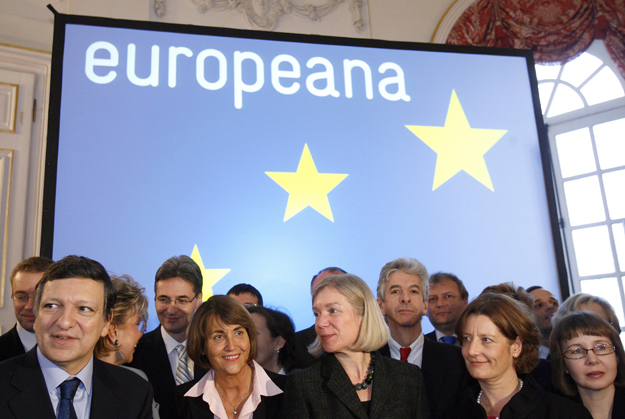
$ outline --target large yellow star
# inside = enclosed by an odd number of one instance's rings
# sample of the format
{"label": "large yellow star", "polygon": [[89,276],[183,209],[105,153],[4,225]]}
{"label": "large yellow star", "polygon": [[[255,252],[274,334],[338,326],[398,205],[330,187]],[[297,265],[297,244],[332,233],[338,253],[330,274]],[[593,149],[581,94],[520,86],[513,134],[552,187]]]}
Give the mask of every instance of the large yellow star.
{"label": "large yellow star", "polygon": [[459,172],[463,170],[492,191],[494,190],[484,158],[484,155],[508,130],[471,128],[454,89],[453,90],[444,127],[424,126],[414,126],[406,125],[407,128],[433,150],[437,153],[437,160],[432,191],[436,189]]}
{"label": "large yellow star", "polygon": [[318,173],[307,144],[306,143],[296,172],[264,172],[290,194],[289,197],[286,210],[283,221],[286,221],[307,207],[310,206],[331,221],[334,221],[327,194],[348,176],[347,174]]}
{"label": "large yellow star", "polygon": [[201,258],[197,245],[194,245],[193,251],[191,255],[191,259],[197,263],[201,270],[203,279],[202,296],[203,301],[205,301],[213,295],[212,286],[225,276],[231,269],[205,269],[204,265]]}

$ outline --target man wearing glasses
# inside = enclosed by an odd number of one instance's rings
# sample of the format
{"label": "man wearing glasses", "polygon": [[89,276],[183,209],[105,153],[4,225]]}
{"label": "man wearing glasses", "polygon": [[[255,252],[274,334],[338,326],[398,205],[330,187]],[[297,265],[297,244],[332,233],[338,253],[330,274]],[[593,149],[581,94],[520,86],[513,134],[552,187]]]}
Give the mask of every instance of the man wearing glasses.
{"label": "man wearing glasses", "polygon": [[159,412],[161,419],[177,418],[177,410],[175,404],[175,387],[205,373],[203,369],[194,366],[193,361],[188,358],[186,350],[187,338],[190,323],[195,312],[202,302],[202,288],[203,282],[200,268],[189,256],[182,256],[169,258],[157,271],[155,279],[155,308],[160,324],[158,328],[143,335],[138,344],[131,365],[144,371],[154,388],[154,398],[160,405]]}
{"label": "man wearing glasses", "polygon": [[45,257],[31,257],[18,264],[13,270],[10,279],[12,290],[12,297],[15,314],[17,321],[16,325],[6,333],[0,336],[0,362],[18,355],[23,354],[33,348],[36,344],[36,339],[33,328],[35,320],[35,316],[33,312],[33,297],[36,285],[53,261]]}

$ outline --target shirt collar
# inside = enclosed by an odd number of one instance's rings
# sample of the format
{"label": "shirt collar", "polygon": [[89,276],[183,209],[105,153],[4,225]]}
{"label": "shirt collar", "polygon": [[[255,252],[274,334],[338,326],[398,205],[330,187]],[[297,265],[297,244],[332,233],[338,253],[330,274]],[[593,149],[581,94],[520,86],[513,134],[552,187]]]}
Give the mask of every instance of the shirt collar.
{"label": "shirt collar", "polygon": [[167,354],[169,354],[173,351],[174,351],[177,346],[181,344],[185,346],[186,349],[187,340],[183,341],[184,342],[179,342],[169,335],[162,325],[161,324],[160,330],[161,328],[161,333],[163,338],[166,349]]}
{"label": "shirt collar", "polygon": [[81,371],[75,375],[70,375],[64,370],[47,359],[41,352],[40,348],[38,346],[36,351],[39,364],[45,380],[48,392],[55,391],[58,386],[69,378],[76,377],[80,379],[82,385],[89,396],[92,389],[93,365],[93,354],[89,361]]}
{"label": "shirt collar", "polygon": [[[251,395],[241,407],[240,417],[242,418],[254,412],[261,401],[261,396],[269,397],[284,393],[270,378],[265,371],[256,361],[252,361],[253,369],[254,373],[253,378],[253,390]],[[184,396],[187,397],[197,397],[201,396],[204,401],[209,404],[212,413],[219,418],[227,418],[226,413],[216,388],[214,380],[214,370],[210,369]]]}
{"label": "shirt collar", "polygon": [[[445,336],[448,336],[443,333],[436,329],[435,328],[436,340],[438,342],[440,342],[440,339]],[[457,334],[453,333],[455,334],[450,335],[453,336],[457,338]]]}
{"label": "shirt collar", "polygon": [[37,343],[36,339],[36,335],[26,330],[18,323],[16,325],[16,329],[21,342],[24,347],[26,353],[27,352],[34,347]]}

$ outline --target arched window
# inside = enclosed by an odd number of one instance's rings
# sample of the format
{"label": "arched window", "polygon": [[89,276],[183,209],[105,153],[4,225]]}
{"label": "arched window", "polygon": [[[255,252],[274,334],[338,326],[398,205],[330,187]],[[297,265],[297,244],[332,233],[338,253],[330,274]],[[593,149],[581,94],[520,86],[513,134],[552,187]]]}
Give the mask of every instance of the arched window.
{"label": "arched window", "polygon": [[565,65],[536,65],[540,99],[544,118],[548,131],[556,189],[561,211],[560,220],[570,268],[572,292],[586,292],[606,298],[614,307],[621,323],[625,325],[625,296],[624,292],[625,280],[625,80],[621,77],[609,56],[602,41],[595,41],[587,51]]}

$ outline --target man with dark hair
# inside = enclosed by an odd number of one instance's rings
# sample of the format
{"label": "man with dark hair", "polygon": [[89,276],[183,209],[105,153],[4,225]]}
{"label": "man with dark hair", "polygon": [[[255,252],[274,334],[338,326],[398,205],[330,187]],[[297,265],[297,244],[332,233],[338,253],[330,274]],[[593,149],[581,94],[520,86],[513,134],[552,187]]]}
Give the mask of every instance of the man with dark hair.
{"label": "man with dark hair", "polygon": [[450,273],[439,272],[430,276],[429,283],[430,291],[428,301],[428,310],[427,315],[435,330],[425,335],[426,338],[444,343],[460,345],[455,332],[457,322],[464,309],[468,303],[468,293],[462,281],[456,276]]}
{"label": "man with dark hair", "polygon": [[154,399],[160,404],[159,413],[161,419],[178,418],[174,395],[176,386],[190,381],[195,377],[203,375],[206,371],[195,365],[187,355],[186,345],[189,327],[194,314],[202,302],[202,292],[203,280],[200,268],[190,257],[184,255],[167,259],[155,274],[155,308],[160,324],[156,329],[143,335],[137,345],[131,366],[143,370],[154,388]]}
{"label": "man with dark hair", "polygon": [[255,287],[250,284],[241,283],[232,287],[227,293],[227,295],[233,298],[242,304],[247,307],[256,306],[263,306],[263,299],[261,294]]}
{"label": "man with dark hair", "polygon": [[[317,361],[308,351],[308,347],[315,339],[317,337],[314,324],[308,328],[298,331],[295,335],[295,344],[297,368],[305,368],[312,365]],[[311,294],[316,287],[325,277],[333,275],[339,275],[346,274],[346,271],[338,267],[328,267],[321,270],[312,277],[310,290]]]}
{"label": "man with dark hair", "polygon": [[10,277],[12,292],[11,296],[17,321],[16,325],[6,333],[0,337],[0,362],[18,355],[23,354],[33,348],[36,344],[36,337],[34,333],[33,326],[35,319],[33,308],[35,287],[43,275],[43,274],[53,262],[50,258],[36,256],[27,259],[18,264],[13,270]]}
{"label": "man with dark hair", "polygon": [[458,404],[464,399],[467,388],[469,376],[459,347],[436,342],[425,338],[422,332],[421,321],[428,309],[429,277],[427,270],[423,264],[414,258],[400,258],[387,263],[381,270],[377,288],[377,295],[380,308],[388,324],[391,337],[386,345],[379,350],[380,354],[417,365],[421,368],[432,419],[455,418],[463,417]]}
{"label": "man with dark hair", "polygon": [[35,330],[37,346],[25,354],[0,363],[0,415],[3,419],[20,418],[73,418],[80,419],[111,418],[152,418],[152,390],[150,384],[133,372],[103,362],[93,356],[95,346],[99,338],[107,335],[115,299],[115,289],[104,267],[94,260],[76,256],[69,256],[50,266],[37,285],[34,294]]}
{"label": "man with dark hair", "polygon": [[542,339],[541,344],[539,347],[539,354],[541,359],[547,359],[549,356],[549,340],[553,328],[552,319],[559,307],[559,302],[551,292],[539,286],[532,286],[526,290],[534,299],[533,313],[536,320],[537,325],[540,330]]}

